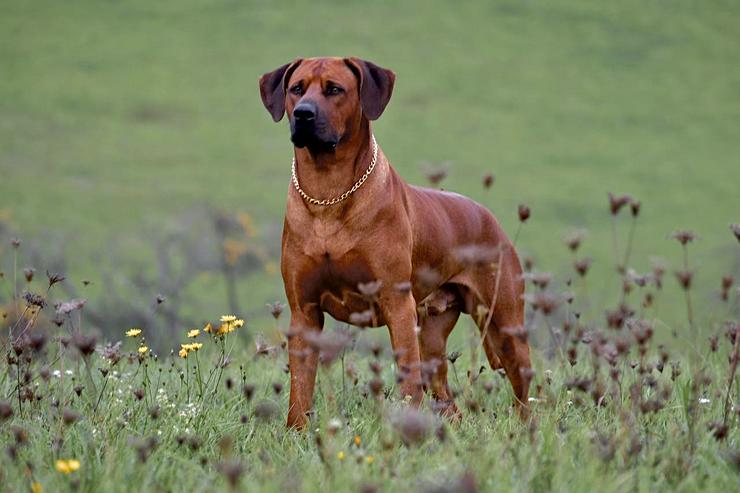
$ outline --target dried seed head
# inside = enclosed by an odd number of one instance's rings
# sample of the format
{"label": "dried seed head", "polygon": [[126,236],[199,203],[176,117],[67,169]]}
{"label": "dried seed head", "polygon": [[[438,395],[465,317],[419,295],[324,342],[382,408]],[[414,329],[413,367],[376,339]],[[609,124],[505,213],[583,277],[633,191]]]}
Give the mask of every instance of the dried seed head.
{"label": "dried seed head", "polygon": [[23,270],[24,276],[25,278],[28,283],[32,282],[35,272],[36,272],[34,268],[26,268]]}
{"label": "dried seed head", "polygon": [[366,300],[371,301],[375,301],[380,290],[382,286],[382,281],[378,280],[362,283],[358,283],[357,288],[360,293]]}
{"label": "dried seed head", "polygon": [[413,408],[405,408],[396,413],[392,418],[392,422],[402,441],[408,446],[421,444],[428,436],[434,424],[434,420],[432,416],[427,413],[421,411]]}
{"label": "dried seed head", "polygon": [[678,230],[673,232],[671,236],[672,238],[677,240],[681,245],[686,245],[686,244],[695,240],[696,236],[694,232],[689,230]]}
{"label": "dried seed head", "polygon": [[631,213],[633,217],[637,217],[639,215],[640,211],[641,205],[640,201],[635,200],[631,200],[630,203],[630,207]]}
{"label": "dried seed head", "polygon": [[613,216],[616,216],[622,208],[630,203],[632,199],[629,195],[616,196],[610,192],[608,193],[610,212]]}
{"label": "dried seed head", "polygon": [[520,204],[518,207],[518,215],[520,222],[524,223],[530,218],[531,214],[531,210],[528,206],[524,204]]}
{"label": "dried seed head", "polygon": [[489,189],[495,182],[495,178],[494,174],[490,173],[486,173],[482,178],[482,182],[483,186],[485,189]]}
{"label": "dried seed head", "polygon": [[12,407],[9,402],[4,401],[0,401],[0,422],[3,422],[9,419],[13,416],[13,411]]}
{"label": "dried seed head", "polygon": [[63,423],[67,426],[71,425],[78,421],[81,417],[81,414],[75,410],[70,408],[65,408],[62,413],[62,417]]}
{"label": "dried seed head", "polygon": [[272,315],[275,320],[279,319],[285,307],[285,305],[278,301],[273,302],[267,305],[270,310],[271,315]]}
{"label": "dried seed head", "polygon": [[253,413],[256,418],[263,421],[268,421],[279,414],[279,410],[277,404],[272,401],[268,400],[262,400],[255,405]]}
{"label": "dried seed head", "polygon": [[441,165],[436,167],[432,166],[428,163],[422,163],[422,169],[427,179],[432,185],[436,186],[444,180],[448,174],[449,170],[449,163],[444,163]]}
{"label": "dried seed head", "polygon": [[46,305],[46,301],[43,296],[28,292],[23,293],[23,298],[26,302],[29,307],[35,307],[42,308]]}
{"label": "dried seed head", "polygon": [[76,333],[73,337],[72,342],[75,347],[79,350],[82,355],[86,357],[90,355],[95,351],[96,343],[96,337],[91,335],[87,335],[80,333]]}
{"label": "dried seed head", "polygon": [[740,242],[740,224],[731,224],[730,227],[731,230],[738,242]]}
{"label": "dried seed head", "polygon": [[229,485],[232,489],[236,490],[239,484],[240,477],[243,473],[244,469],[243,465],[237,460],[228,460],[220,462],[217,466],[217,469],[225,476]]}
{"label": "dried seed head", "polygon": [[675,272],[675,274],[677,279],[684,290],[688,290],[691,288],[691,284],[693,276],[693,272],[688,270],[683,270]]}
{"label": "dried seed head", "polygon": [[49,288],[50,288],[56,284],[64,281],[65,277],[61,274],[57,273],[50,273],[47,269],[46,274],[48,280],[48,284]]}
{"label": "dried seed head", "polygon": [[372,324],[373,317],[373,313],[374,313],[372,309],[370,309],[360,312],[354,312],[350,314],[349,320],[350,324],[360,327],[366,327]]}
{"label": "dried seed head", "polygon": [[572,232],[565,237],[564,242],[568,249],[575,253],[579,248],[581,244],[585,237],[585,231],[581,230]]}
{"label": "dried seed head", "polygon": [[576,259],[573,264],[576,271],[582,278],[587,274],[592,262],[592,258],[584,258],[582,259]]}

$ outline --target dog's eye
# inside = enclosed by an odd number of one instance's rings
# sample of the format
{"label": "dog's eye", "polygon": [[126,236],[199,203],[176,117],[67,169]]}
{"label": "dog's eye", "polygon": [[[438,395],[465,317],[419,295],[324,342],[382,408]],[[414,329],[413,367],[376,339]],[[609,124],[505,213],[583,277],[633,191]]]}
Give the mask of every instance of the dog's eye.
{"label": "dog's eye", "polygon": [[303,91],[301,84],[296,84],[290,88],[290,92],[293,94],[298,95],[302,95]]}
{"label": "dog's eye", "polygon": [[326,91],[326,95],[336,95],[340,94],[344,91],[341,87],[337,86],[329,86]]}

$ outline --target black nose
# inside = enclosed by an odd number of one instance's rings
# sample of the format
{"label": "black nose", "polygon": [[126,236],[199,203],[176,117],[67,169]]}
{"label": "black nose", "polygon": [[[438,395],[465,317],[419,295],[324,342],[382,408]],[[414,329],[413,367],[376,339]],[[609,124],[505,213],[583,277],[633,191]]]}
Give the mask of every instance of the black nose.
{"label": "black nose", "polygon": [[317,110],[316,105],[310,102],[300,102],[294,109],[293,114],[294,118],[298,121],[302,121],[306,122],[311,121],[315,119]]}

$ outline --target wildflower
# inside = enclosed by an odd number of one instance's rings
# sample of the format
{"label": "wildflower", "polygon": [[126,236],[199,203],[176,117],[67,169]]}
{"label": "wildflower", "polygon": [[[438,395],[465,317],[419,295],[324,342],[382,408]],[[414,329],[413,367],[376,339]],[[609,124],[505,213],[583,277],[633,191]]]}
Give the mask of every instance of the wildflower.
{"label": "wildflower", "polygon": [[374,461],[374,456],[370,455],[368,455],[365,460],[367,464],[372,464]]}
{"label": "wildflower", "polygon": [[179,350],[179,352],[178,353],[181,358],[187,358],[189,351],[183,347]]}
{"label": "wildflower", "polygon": [[276,300],[275,302],[268,304],[268,306],[273,317],[277,320],[280,316],[284,309],[284,305]]}
{"label": "wildflower", "polygon": [[138,353],[142,355],[146,354],[149,350],[149,349],[147,346],[143,345],[138,348]]}
{"label": "wildflower", "polygon": [[740,224],[732,224],[731,223],[730,228],[734,235],[736,239],[740,242]]}
{"label": "wildflower", "polygon": [[211,333],[212,331],[212,325],[209,323],[207,323],[203,330],[203,331],[207,333]]}
{"label": "wildflower", "polygon": [[528,206],[524,204],[520,204],[518,207],[518,215],[519,219],[522,223],[526,222],[529,218],[531,214],[531,210]]}
{"label": "wildflower", "polygon": [[34,493],[42,493],[43,491],[43,489],[41,485],[38,481],[34,481],[31,485],[31,492]]}
{"label": "wildflower", "polygon": [[361,444],[361,437],[358,435],[357,434],[354,438],[354,444],[359,447]]}
{"label": "wildflower", "polygon": [[139,336],[142,332],[142,330],[138,328],[133,328],[125,332],[125,335],[128,337],[135,337]]}
{"label": "wildflower", "polygon": [[200,330],[198,329],[193,329],[187,332],[187,337],[190,338],[195,338],[200,334]]}
{"label": "wildflower", "polygon": [[482,179],[482,183],[485,189],[488,189],[494,184],[495,180],[495,176],[491,173],[487,173],[489,174],[484,175]]}
{"label": "wildflower", "polygon": [[58,472],[65,474],[69,474],[76,471],[80,468],[81,464],[79,460],[73,459],[64,460],[60,459],[55,462],[55,467]]}
{"label": "wildflower", "polygon": [[616,216],[623,207],[629,204],[632,200],[629,195],[615,196],[610,192],[608,195],[609,199],[610,211],[612,215]]}
{"label": "wildflower", "polygon": [[236,316],[232,315],[223,315],[222,317],[221,315],[220,321],[223,323],[227,323],[236,321]]}
{"label": "wildflower", "polygon": [[680,245],[685,245],[688,243],[693,241],[696,237],[695,233],[691,231],[685,230],[679,230],[674,232],[671,236],[682,244]]}
{"label": "wildflower", "polygon": [[332,418],[328,423],[327,428],[327,432],[328,432],[330,436],[332,436],[342,427],[342,423],[339,419],[335,418]]}
{"label": "wildflower", "polygon": [[707,398],[699,398],[698,401],[701,404],[710,404],[711,402],[711,400]]}
{"label": "wildflower", "polygon": [[344,451],[339,451],[337,455],[338,460],[343,461],[345,459],[345,455]]}

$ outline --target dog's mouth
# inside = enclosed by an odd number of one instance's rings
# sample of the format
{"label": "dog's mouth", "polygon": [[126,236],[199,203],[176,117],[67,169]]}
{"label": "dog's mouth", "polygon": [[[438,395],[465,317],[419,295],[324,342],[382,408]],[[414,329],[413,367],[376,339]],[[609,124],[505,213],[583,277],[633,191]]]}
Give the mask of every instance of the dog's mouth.
{"label": "dog's mouth", "polygon": [[320,152],[332,152],[336,149],[339,139],[335,132],[322,125],[311,123],[297,123],[293,120],[291,123],[291,140],[294,145],[299,148],[306,148],[313,153]]}

